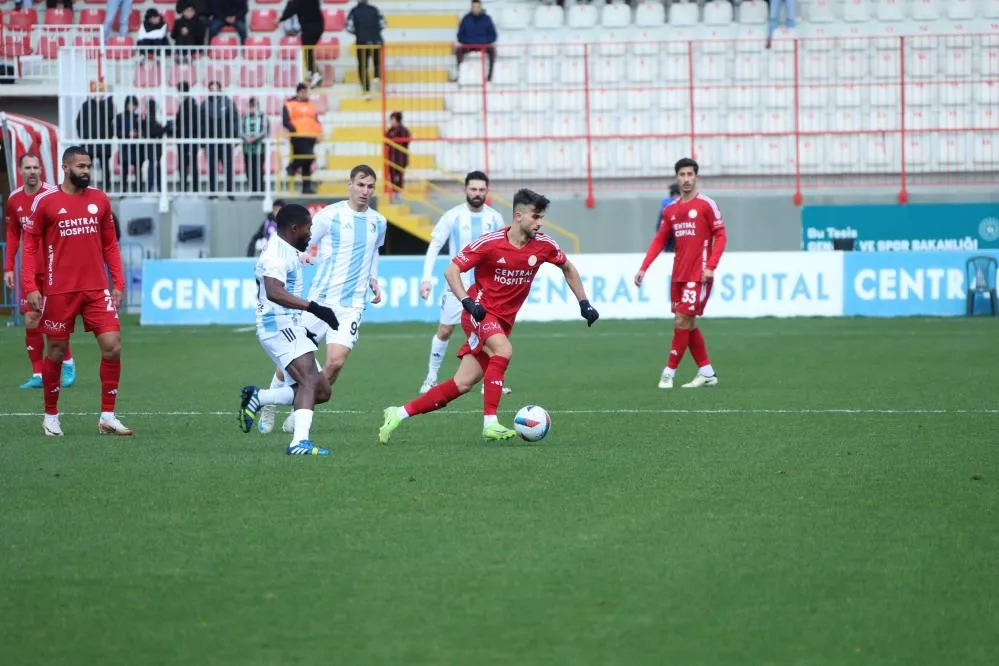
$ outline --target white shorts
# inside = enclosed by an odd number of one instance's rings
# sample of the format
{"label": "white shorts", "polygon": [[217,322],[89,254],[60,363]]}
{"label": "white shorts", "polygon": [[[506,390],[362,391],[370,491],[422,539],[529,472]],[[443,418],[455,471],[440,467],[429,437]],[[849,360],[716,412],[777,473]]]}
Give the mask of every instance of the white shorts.
{"label": "white shorts", "polygon": [[353,307],[349,308],[335,307],[328,305],[333,311],[338,321],[339,326],[337,330],[332,330],[327,324],[310,313],[303,313],[302,324],[316,342],[325,337],[326,345],[337,344],[352,350],[358,339],[359,329],[364,311],[364,307]]}
{"label": "white shorts", "polygon": [[450,290],[445,290],[441,298],[440,313],[439,324],[453,326],[459,324],[463,310],[462,304]]}
{"label": "white shorts", "polygon": [[308,336],[306,329],[300,325],[283,329],[279,332],[258,338],[262,347],[277,367],[281,370],[285,377],[285,385],[293,385],[294,381],[286,369],[294,360],[300,357],[317,351],[317,347]]}

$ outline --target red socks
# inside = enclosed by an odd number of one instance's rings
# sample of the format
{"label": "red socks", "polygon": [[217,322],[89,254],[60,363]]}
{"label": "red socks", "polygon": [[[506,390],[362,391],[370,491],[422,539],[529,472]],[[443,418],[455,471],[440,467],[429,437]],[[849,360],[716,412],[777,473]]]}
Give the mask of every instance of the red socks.
{"label": "red socks", "polygon": [[690,331],[689,340],[689,348],[696,365],[700,368],[710,364],[707,352],[704,338],[699,327]]}
{"label": "red socks", "polygon": [[41,374],[42,372],[44,353],[44,337],[40,330],[36,328],[34,329],[25,329],[25,344],[28,356],[32,366],[32,374]]}
{"label": "red socks", "polygon": [[494,354],[490,359],[484,373],[484,407],[483,412],[484,416],[495,416],[502,396],[503,383],[505,372],[509,364],[509,359]]}
{"label": "red socks", "polygon": [[118,390],[121,371],[121,363],[120,359],[109,360],[102,358],[99,371],[102,387],[101,412],[114,412]]}
{"label": "red socks", "polygon": [[56,362],[46,356],[42,361],[42,370],[41,370],[43,385],[45,413],[49,415],[58,415],[58,408],[59,390],[61,374],[61,363]]}
{"label": "red socks", "polygon": [[432,412],[442,408],[450,402],[460,396],[460,391],[452,378],[446,381],[433,387],[426,393],[406,404],[404,408],[410,416]]}
{"label": "red socks", "polygon": [[691,329],[685,329],[675,328],[671,346],[671,349],[667,364],[667,367],[673,370],[677,369],[691,341]]}

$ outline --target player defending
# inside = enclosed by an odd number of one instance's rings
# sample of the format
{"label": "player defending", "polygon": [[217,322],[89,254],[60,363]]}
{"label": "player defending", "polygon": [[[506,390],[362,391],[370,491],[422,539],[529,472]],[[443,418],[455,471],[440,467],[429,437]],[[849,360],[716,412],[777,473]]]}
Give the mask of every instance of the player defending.
{"label": "player defending", "polygon": [[302,324],[302,311],[308,312],[336,331],[339,322],[330,308],[301,298],[303,290],[303,272],[299,254],[307,249],[311,233],[312,221],[308,209],[294,203],[281,209],[276,217],[277,231],[260,255],[255,268],[255,274],[258,286],[258,299],[256,320],[258,340],[275,365],[290,379],[263,391],[256,386],[247,386],[242,389],[240,415],[240,424],[244,433],[250,431],[262,406],[294,404],[294,432],[287,455],[329,455],[329,450],[315,446],[309,438],[315,405],[329,401],[331,393],[330,383],[319,371],[316,364],[316,344]]}
{"label": "player defending", "polygon": [[[57,188],[41,181],[41,160],[33,153],[25,153],[18,159],[19,167],[24,185],[11,192],[6,204],[6,253],[4,265],[4,282],[8,289],[13,290],[16,284],[15,271],[15,259],[20,243],[23,225],[28,218],[34,200],[41,192]],[[24,293],[21,298],[20,309],[25,321],[25,345],[32,368],[32,376],[19,387],[25,389],[42,388],[42,367],[44,352],[44,337],[38,327],[41,320],[40,313],[33,310],[28,304]],[[75,383],[75,366],[68,343],[62,365],[61,387],[68,388]],[[35,287],[44,295],[44,286],[40,274],[35,281]]]}
{"label": "player defending", "polygon": [[[488,177],[482,171],[472,171],[465,176],[466,203],[458,205],[444,213],[434,228],[425,258],[420,293],[424,300],[428,299],[432,291],[431,277],[435,261],[443,245],[447,243],[451,259],[475,239],[503,228],[502,216],[495,210],[485,204],[489,183]],[[419,391],[421,395],[437,384],[439,370],[443,361],[454,326],[459,323],[463,310],[460,302],[449,288],[442,293],[438,331],[432,340],[427,375]],[[461,278],[466,291],[474,280],[474,272],[470,271]],[[503,393],[508,394],[510,389],[504,386]]]}
{"label": "player defending", "polygon": [[[505,440],[516,436],[515,431],[498,424],[497,415],[506,370],[513,352],[509,337],[519,310],[529,294],[534,277],[544,262],[560,267],[571,290],[579,301],[581,315],[590,327],[600,316],[588,301],[579,273],[553,239],[539,232],[549,202],[547,198],[530,190],[520,189],[513,199],[513,225],[480,237],[455,256],[445,272],[447,283],[464,308],[460,321],[468,340],[457,353],[461,361],[453,378],[433,387],[425,394],[400,407],[387,407],[384,412],[384,422],[379,431],[379,441],[386,445],[394,430],[407,418],[439,409],[470,390],[481,380],[485,378],[483,437],[487,440]],[[475,281],[467,293],[461,279],[461,273],[476,268]]]}
{"label": "player defending", "polygon": [[[310,312],[303,316],[302,324],[316,342],[325,337],[327,346],[324,374],[332,387],[358,338],[362,316],[366,306],[368,289],[373,293],[372,304],[381,302],[381,293],[377,278],[379,248],[384,245],[387,228],[386,218],[368,206],[374,193],[376,178],[374,170],[368,165],[358,165],[351,170],[348,182],[348,200],[329,205],[314,216],[313,233],[306,258],[313,257],[317,270],[310,288],[309,299],[331,309],[339,323],[338,329]],[[260,432],[268,434],[274,427],[274,409],[261,412]],[[283,429],[287,432],[296,429],[294,413],[284,422]],[[271,387],[283,383],[283,375],[279,369],[272,381]]]}
{"label": "player defending", "polygon": [[[58,408],[60,369],[78,315],[82,314],[85,330],[94,332],[102,355],[99,374],[101,382],[101,410],[97,430],[102,434],[130,436],[134,432],[121,423],[114,413],[121,372],[121,337],[118,310],[123,299],[124,277],[110,201],[104,193],[90,186],[91,156],[80,146],[71,146],[62,155],[62,167],[65,177],[61,186],[41,193],[35,198],[30,215],[23,227],[24,245],[21,280],[28,304],[41,315],[41,332],[47,337],[48,347],[42,368],[45,412],[43,431],[46,436],[62,436]],[[37,273],[42,274],[45,297],[35,282]],[[111,275],[111,290],[108,289],[107,273]]]}
{"label": "player defending", "polygon": [[682,388],[694,388],[717,385],[718,380],[709,360],[704,338],[696,323],[696,317],[702,315],[711,291],[714,275],[727,241],[723,220],[717,204],[711,199],[697,192],[696,184],[699,167],[694,159],[684,158],[675,163],[675,172],[680,188],[680,198],[663,208],[662,224],[651,243],[641,267],[634,280],[636,286],[641,286],[646,272],[672,237],[675,244],[675,251],[671,282],[671,310],[675,316],[675,326],[669,358],[658,385],[662,389],[672,389],[676,370],[688,347],[699,369],[697,376]]}

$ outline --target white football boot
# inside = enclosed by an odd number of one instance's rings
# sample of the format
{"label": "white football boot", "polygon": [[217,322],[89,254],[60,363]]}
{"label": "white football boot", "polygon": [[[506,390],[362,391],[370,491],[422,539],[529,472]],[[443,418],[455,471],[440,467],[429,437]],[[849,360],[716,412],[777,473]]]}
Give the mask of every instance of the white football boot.
{"label": "white football boot", "polygon": [[[509,395],[512,391],[512,389],[506,386],[502,386],[502,395]],[[481,388],[480,393],[484,395],[484,384]]]}
{"label": "white football boot", "polygon": [[437,376],[435,375],[428,374],[425,379],[419,390],[419,394],[422,395],[426,393],[434,386],[438,383]]}
{"label": "white football boot", "polygon": [[658,384],[658,388],[663,389],[673,389],[673,374],[670,373],[668,369],[664,369],[662,373]]}
{"label": "white football boot", "polygon": [[134,434],[132,430],[128,428],[114,415],[106,416],[102,415],[99,420],[98,425],[98,430],[100,434],[108,434],[120,436],[131,436]]}
{"label": "white football boot", "polygon": [[268,434],[272,432],[274,428],[276,417],[277,405],[266,405],[261,408],[259,413],[257,422],[258,430],[261,434]]}
{"label": "white football boot", "polygon": [[718,384],[718,380],[716,374],[709,377],[698,373],[692,381],[682,385],[682,388],[697,388],[714,386]]}
{"label": "white football boot", "polygon": [[288,416],[283,423],[282,428],[282,432],[293,434],[294,432],[294,416],[292,411]]}
{"label": "white football boot", "polygon": [[59,437],[63,436],[63,432],[61,428],[59,417],[58,415],[51,415],[45,414],[43,422],[43,431],[46,436],[55,437]]}

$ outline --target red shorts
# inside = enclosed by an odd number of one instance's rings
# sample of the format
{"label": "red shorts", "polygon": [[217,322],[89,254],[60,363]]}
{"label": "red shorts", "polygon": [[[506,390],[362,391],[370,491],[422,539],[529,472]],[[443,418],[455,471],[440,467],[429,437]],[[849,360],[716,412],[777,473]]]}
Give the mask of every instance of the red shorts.
{"label": "red shorts", "polygon": [[473,354],[482,366],[489,361],[484,351],[484,343],[491,337],[498,334],[503,334],[508,336],[513,329],[497,318],[488,314],[483,321],[477,322],[468,312],[463,310],[461,317],[461,324],[468,341],[460,348],[457,354],[458,358],[462,358],[468,354]]}
{"label": "red shorts", "polygon": [[711,292],[713,281],[704,282],[671,282],[671,311],[676,314],[682,314],[690,316],[702,316]]}
{"label": "red shorts", "polygon": [[[28,303],[26,298],[27,294],[21,293],[20,310],[21,314],[25,314],[34,311]],[[44,281],[42,275],[37,275],[35,281],[35,285],[38,291],[44,296]]]}
{"label": "red shorts", "polygon": [[42,318],[39,330],[47,336],[58,339],[67,339],[74,332],[76,317],[82,314],[85,330],[98,335],[113,331],[120,331],[120,322],[109,289],[64,293],[47,296],[43,301]]}

